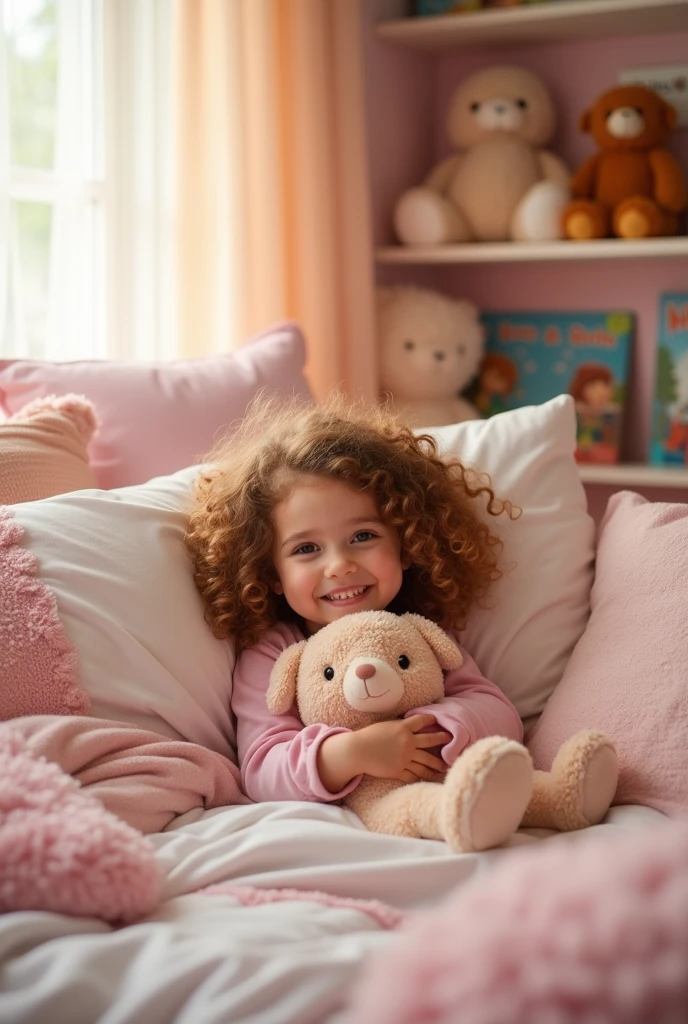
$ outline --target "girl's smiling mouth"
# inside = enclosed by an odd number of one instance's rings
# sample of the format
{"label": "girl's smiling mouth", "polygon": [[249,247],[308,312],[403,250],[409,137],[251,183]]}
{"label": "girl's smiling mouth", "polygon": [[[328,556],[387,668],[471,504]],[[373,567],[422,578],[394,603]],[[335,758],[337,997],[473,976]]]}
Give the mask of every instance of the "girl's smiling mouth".
{"label": "girl's smiling mouth", "polygon": [[370,590],[372,585],[364,585],[357,587],[353,587],[334,591],[329,594],[323,595],[322,599],[332,603],[348,603],[357,600],[363,596]]}

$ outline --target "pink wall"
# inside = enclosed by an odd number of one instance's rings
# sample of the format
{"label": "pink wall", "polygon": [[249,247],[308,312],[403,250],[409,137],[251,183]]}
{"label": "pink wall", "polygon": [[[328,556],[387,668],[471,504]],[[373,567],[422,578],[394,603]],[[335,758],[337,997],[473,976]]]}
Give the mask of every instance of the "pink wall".
{"label": "pink wall", "polygon": [[[418,183],[428,168],[445,153],[444,118],[448,100],[456,83],[473,70],[494,63],[522,63],[543,77],[552,90],[561,119],[553,147],[574,169],[593,149],[590,138],[577,130],[578,117],[602,90],[615,84],[618,68],[685,61],[688,55],[688,34],[610,39],[430,56],[416,54],[376,39],[373,30],[374,21],[409,14],[409,5],[402,0],[364,0],[370,167],[375,244],[392,243],[391,215],[395,200],[405,187]],[[637,313],[637,332],[623,450],[625,460],[645,461],[653,383],[658,292],[663,290],[688,288],[688,258],[675,260],[493,265],[426,267],[379,267],[379,281],[408,281],[467,296],[484,309],[564,309],[625,308]],[[688,171],[688,131],[680,130],[672,141],[672,148]],[[599,511],[612,489],[596,485],[589,488],[592,511]],[[654,500],[682,500],[687,492],[637,488]]]}

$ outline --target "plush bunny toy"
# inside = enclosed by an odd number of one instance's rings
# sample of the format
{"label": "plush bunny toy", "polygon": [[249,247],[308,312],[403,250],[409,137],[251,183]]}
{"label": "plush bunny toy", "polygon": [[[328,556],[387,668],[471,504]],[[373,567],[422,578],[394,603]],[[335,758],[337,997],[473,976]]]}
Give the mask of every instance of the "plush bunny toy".
{"label": "plush bunny toy", "polygon": [[[447,772],[442,784],[431,782],[405,783],[366,776],[345,801],[372,831],[405,836],[444,839],[455,852],[468,852],[502,845],[520,825],[569,831],[600,822],[616,791],[618,768],[615,750],[601,733],[581,732],[562,746],[549,773],[534,771],[528,750],[517,742],[497,736],[479,740],[464,751]],[[319,723],[356,730],[373,723],[402,716],[409,711],[437,701],[444,695],[443,671],[461,667],[461,652],[440,628],[420,615],[378,611],[351,614],[331,623],[306,640],[285,649],[274,665],[266,698],[271,713],[285,714],[295,700],[304,725]]]}

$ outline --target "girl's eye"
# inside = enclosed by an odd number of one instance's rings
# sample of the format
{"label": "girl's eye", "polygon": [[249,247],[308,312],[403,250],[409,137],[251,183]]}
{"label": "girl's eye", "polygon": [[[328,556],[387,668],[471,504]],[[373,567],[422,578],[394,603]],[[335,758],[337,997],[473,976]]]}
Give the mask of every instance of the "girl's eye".
{"label": "girl's eye", "polygon": [[310,543],[306,543],[298,547],[294,552],[295,555],[302,554],[310,554],[315,552],[316,548],[314,544]]}
{"label": "girl's eye", "polygon": [[376,535],[371,531],[359,531],[353,538],[354,542],[361,543],[373,539]]}
{"label": "girl's eye", "polygon": [[410,660],[405,654],[399,655],[398,662],[399,666],[404,670],[409,668],[410,664]]}
{"label": "girl's eye", "polygon": [[328,666],[324,670],[324,676],[326,680],[331,681],[334,677],[335,673],[333,668]]}

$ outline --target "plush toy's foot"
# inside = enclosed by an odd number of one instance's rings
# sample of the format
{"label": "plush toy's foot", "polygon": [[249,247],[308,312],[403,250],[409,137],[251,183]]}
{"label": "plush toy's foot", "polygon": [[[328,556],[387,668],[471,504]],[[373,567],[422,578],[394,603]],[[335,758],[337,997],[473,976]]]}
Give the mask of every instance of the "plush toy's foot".
{"label": "plush toy's foot", "polygon": [[588,199],[576,199],[566,205],[563,212],[562,221],[564,235],[571,240],[582,241],[607,237],[609,233],[609,220],[607,210],[600,204]]}
{"label": "plush toy's foot", "polygon": [[567,187],[551,181],[542,181],[533,186],[520,201],[515,210],[511,220],[510,235],[514,240],[529,241],[556,240],[562,238],[562,213],[571,196]]}
{"label": "plush toy's foot", "polygon": [[522,826],[552,828],[562,831],[571,831],[598,824],[608,811],[616,791],[618,780],[618,760],[613,744],[600,732],[583,731],[570,738],[558,751],[550,772],[535,772],[533,795],[522,822]]}
{"label": "plush toy's foot", "polygon": [[470,229],[461,212],[443,196],[429,188],[419,187],[408,190],[397,202],[394,213],[394,225],[398,238],[402,243],[410,245],[430,245],[469,241],[471,237]]}
{"label": "plush toy's foot", "polygon": [[518,827],[532,794],[533,770],[530,754],[521,744],[503,737],[488,737],[477,742],[465,751],[448,772],[444,784],[440,819],[442,832],[447,843],[455,852],[473,852],[498,846],[506,842]]}
{"label": "plush toy's foot", "polygon": [[613,233],[622,238],[634,239],[661,236],[672,233],[665,213],[654,201],[644,196],[633,196],[625,199],[614,209],[613,218]]}

